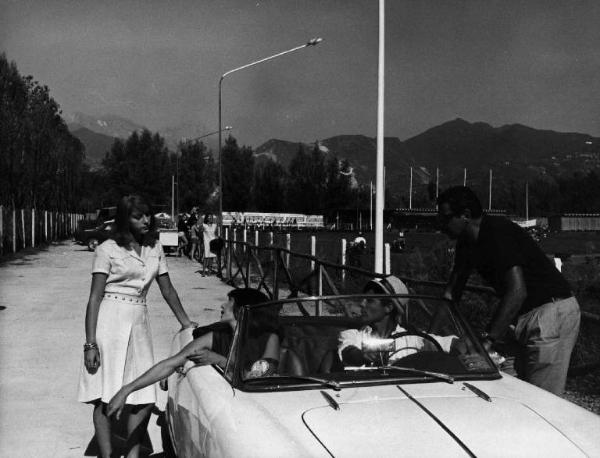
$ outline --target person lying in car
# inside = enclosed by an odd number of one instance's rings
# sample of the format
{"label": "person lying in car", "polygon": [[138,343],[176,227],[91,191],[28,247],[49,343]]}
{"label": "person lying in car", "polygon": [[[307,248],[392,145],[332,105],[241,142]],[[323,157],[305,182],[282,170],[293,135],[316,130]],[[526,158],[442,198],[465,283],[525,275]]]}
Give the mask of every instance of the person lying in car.
{"label": "person lying in car", "polygon": [[[408,299],[397,298],[393,299],[373,298],[366,298],[363,303],[366,325],[358,329],[349,329],[341,332],[339,336],[338,355],[345,366],[360,366],[373,364],[382,365],[391,364],[400,359],[420,351],[434,351],[439,350],[435,343],[421,336],[409,334],[393,339],[393,335],[408,331],[398,323],[408,303]],[[409,294],[408,289],[401,280],[392,275],[382,279],[375,279],[368,282],[364,289],[364,294]],[[428,334],[430,338],[438,344],[444,352],[448,353],[460,344],[459,339],[455,336],[440,336]]]}
{"label": "person lying in car", "polygon": [[[268,297],[260,291],[249,288],[236,288],[228,293],[228,300],[221,305],[221,321],[208,326],[197,328],[193,331],[194,340],[188,344],[177,354],[159,362],[135,380],[123,386],[109,402],[107,416],[115,414],[118,419],[129,395],[134,392],[168,377],[177,369],[190,360],[199,365],[216,365],[224,369],[231,347],[234,333],[242,306],[258,304],[269,301]],[[277,330],[277,321],[278,311],[270,307],[266,307],[252,314],[253,320],[249,327],[249,338],[244,352],[243,371],[244,378],[267,376],[276,372],[279,360],[279,350],[280,340]]]}

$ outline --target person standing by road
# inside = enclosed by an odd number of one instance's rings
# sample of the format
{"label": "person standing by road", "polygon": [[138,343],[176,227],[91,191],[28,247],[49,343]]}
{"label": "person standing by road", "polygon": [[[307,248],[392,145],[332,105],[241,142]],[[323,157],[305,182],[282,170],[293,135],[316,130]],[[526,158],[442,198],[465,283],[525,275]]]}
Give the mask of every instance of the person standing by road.
{"label": "person standing by road", "polygon": [[203,266],[202,275],[205,276],[208,267],[209,273],[213,268],[213,261],[216,256],[216,253],[213,253],[210,249],[210,242],[217,238],[216,231],[218,226],[214,223],[214,219],[211,214],[205,215],[204,222],[202,228],[204,251]]}
{"label": "person standing by road", "polygon": [[[93,261],[91,290],[86,310],[84,355],[79,384],[78,401],[94,405],[93,418],[96,436],[102,457],[112,457],[111,434],[111,422],[106,413],[107,404],[122,385],[136,378],[154,365],[152,344],[145,298],[152,281],[156,279],[163,296],[183,329],[194,326],[182,306],[178,295],[169,278],[166,260],[148,206],[139,196],[126,196],[119,201],[114,230],[109,239],[97,247]],[[142,434],[146,427],[156,396],[154,387],[149,387],[128,397],[126,410],[128,435],[126,445],[128,458],[138,457]]]}
{"label": "person standing by road", "polygon": [[487,351],[491,350],[497,340],[504,338],[512,323],[516,325],[514,329],[518,352],[515,359],[515,368],[519,377],[554,394],[560,394],[564,390],[570,357],[578,335],[580,320],[580,309],[568,283],[532,238],[516,224],[501,216],[484,215],[480,201],[472,190],[463,186],[456,186],[445,191],[438,197],[438,216],[441,229],[451,238],[457,240],[455,262],[444,296],[449,299],[459,299],[473,268],[491,285],[502,298],[486,330],[481,336]]}

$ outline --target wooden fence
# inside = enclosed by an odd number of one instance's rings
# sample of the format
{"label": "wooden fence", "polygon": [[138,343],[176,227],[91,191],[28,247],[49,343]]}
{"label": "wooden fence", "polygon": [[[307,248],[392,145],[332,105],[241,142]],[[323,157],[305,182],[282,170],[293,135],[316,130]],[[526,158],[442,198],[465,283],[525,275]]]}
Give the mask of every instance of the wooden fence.
{"label": "wooden fence", "polygon": [[17,252],[29,247],[36,247],[73,237],[79,220],[84,219],[84,215],[76,213],[40,210],[41,209],[16,209],[0,205],[0,256]]}

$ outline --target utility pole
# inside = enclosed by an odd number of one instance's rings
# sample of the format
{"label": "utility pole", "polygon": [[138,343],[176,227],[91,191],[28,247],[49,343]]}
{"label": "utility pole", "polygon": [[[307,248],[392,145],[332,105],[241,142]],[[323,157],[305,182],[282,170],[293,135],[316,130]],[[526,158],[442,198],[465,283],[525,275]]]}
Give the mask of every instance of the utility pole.
{"label": "utility pole", "polygon": [[371,179],[370,184],[370,229],[372,232],[373,228],[373,183]]}
{"label": "utility pole", "polygon": [[410,167],[410,176],[409,195],[409,209],[412,209],[412,198],[413,190],[412,192],[413,184],[413,169],[414,168]]}
{"label": "utility pole", "polygon": [[437,200],[439,196],[439,168],[436,168],[436,191],[435,195],[436,199],[436,209],[438,208],[437,201]]}
{"label": "utility pole", "polygon": [[526,181],[525,186],[525,216],[526,220],[529,220],[529,202],[528,185],[528,181]]}
{"label": "utility pole", "polygon": [[490,169],[489,172],[489,201],[488,210],[491,210],[492,206],[492,179],[493,181],[492,169]]}

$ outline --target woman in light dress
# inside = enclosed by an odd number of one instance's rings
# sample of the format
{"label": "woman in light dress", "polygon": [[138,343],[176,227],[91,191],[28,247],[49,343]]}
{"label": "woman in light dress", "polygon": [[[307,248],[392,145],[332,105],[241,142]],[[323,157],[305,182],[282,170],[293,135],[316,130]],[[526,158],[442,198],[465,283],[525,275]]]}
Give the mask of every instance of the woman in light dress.
{"label": "woman in light dress", "polygon": [[[102,458],[109,458],[113,452],[111,442],[111,421],[106,414],[107,404],[122,385],[135,379],[154,364],[153,351],[146,304],[146,294],[152,282],[156,279],[162,294],[183,329],[195,325],[188,317],[170,280],[164,253],[156,233],[148,205],[138,196],[126,196],[119,201],[113,232],[110,238],[97,247],[93,261],[91,290],[88,302],[85,323],[86,340],[80,377],[78,401],[93,404],[93,421],[97,440]],[[139,456],[140,442],[156,398],[155,388],[150,386],[133,394],[127,398],[125,411],[128,436],[126,443],[126,457],[131,458]]]}
{"label": "woman in light dress", "polygon": [[206,276],[206,271],[208,268],[209,274],[213,269],[213,261],[216,256],[216,254],[210,251],[210,242],[217,238],[216,232],[217,226],[214,222],[213,216],[209,214],[205,216],[204,220],[204,224],[202,225],[202,229],[204,248],[204,254],[202,276]]}

